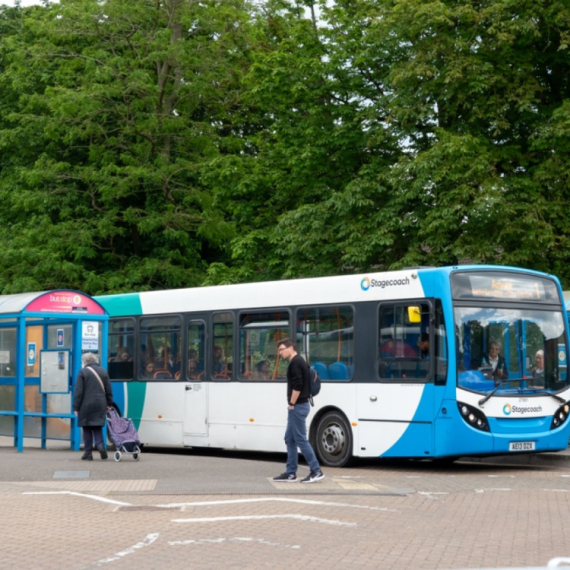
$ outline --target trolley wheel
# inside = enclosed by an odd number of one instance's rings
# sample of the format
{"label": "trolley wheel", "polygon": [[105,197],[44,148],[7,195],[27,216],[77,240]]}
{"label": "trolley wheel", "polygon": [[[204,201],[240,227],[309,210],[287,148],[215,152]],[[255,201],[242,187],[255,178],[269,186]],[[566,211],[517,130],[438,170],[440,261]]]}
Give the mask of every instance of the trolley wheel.
{"label": "trolley wheel", "polygon": [[114,457],[115,461],[119,462],[121,459],[121,453],[120,451],[116,451],[114,454]]}
{"label": "trolley wheel", "polygon": [[339,412],[328,412],[319,421],[316,432],[315,450],[322,464],[332,467],[343,467],[348,465],[353,461],[352,452],[352,429],[345,416]]}
{"label": "trolley wheel", "polygon": [[139,454],[137,453],[133,453],[133,459],[136,461],[140,460],[139,459]]}

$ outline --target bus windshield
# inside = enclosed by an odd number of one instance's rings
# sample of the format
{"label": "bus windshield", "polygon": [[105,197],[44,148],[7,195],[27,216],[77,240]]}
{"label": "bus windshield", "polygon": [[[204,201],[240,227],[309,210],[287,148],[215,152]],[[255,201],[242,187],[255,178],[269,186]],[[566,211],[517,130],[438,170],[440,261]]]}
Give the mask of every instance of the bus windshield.
{"label": "bus windshield", "polygon": [[563,315],[558,311],[507,308],[503,307],[456,307],[455,312],[457,358],[457,381],[459,387],[484,393],[497,389],[497,393],[513,391],[531,393],[557,392],[569,385],[566,367],[567,353]]}

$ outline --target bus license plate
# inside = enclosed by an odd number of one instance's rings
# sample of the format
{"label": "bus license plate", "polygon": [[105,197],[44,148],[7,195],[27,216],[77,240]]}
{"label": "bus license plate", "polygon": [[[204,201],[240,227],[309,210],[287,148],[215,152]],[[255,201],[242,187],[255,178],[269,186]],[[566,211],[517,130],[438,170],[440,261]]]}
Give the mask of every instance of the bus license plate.
{"label": "bus license plate", "polygon": [[519,442],[510,442],[509,445],[509,451],[534,451],[535,449],[535,442],[523,441]]}

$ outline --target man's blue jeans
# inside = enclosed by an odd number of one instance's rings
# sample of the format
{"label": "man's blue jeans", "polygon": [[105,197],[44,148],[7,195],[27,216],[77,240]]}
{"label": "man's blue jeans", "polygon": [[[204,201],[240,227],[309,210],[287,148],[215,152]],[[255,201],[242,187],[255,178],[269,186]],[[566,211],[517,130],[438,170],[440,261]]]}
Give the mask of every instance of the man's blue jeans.
{"label": "man's blue jeans", "polygon": [[297,448],[300,450],[308,464],[311,472],[320,471],[318,460],[306,436],[306,419],[310,410],[310,405],[307,401],[306,403],[296,404],[292,410],[288,410],[288,417],[287,426],[285,434],[285,442],[287,446],[287,456],[286,473],[296,473],[298,465],[298,453]]}

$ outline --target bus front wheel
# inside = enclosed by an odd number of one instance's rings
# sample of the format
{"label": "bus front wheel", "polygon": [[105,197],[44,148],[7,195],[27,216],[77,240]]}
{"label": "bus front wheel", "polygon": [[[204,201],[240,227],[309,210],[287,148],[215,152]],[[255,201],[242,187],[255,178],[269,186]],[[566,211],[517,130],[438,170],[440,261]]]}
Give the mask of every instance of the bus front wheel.
{"label": "bus front wheel", "polygon": [[320,420],[317,427],[315,440],[316,446],[316,452],[322,464],[331,467],[343,467],[349,465],[352,460],[352,430],[346,418],[340,412],[327,412]]}

